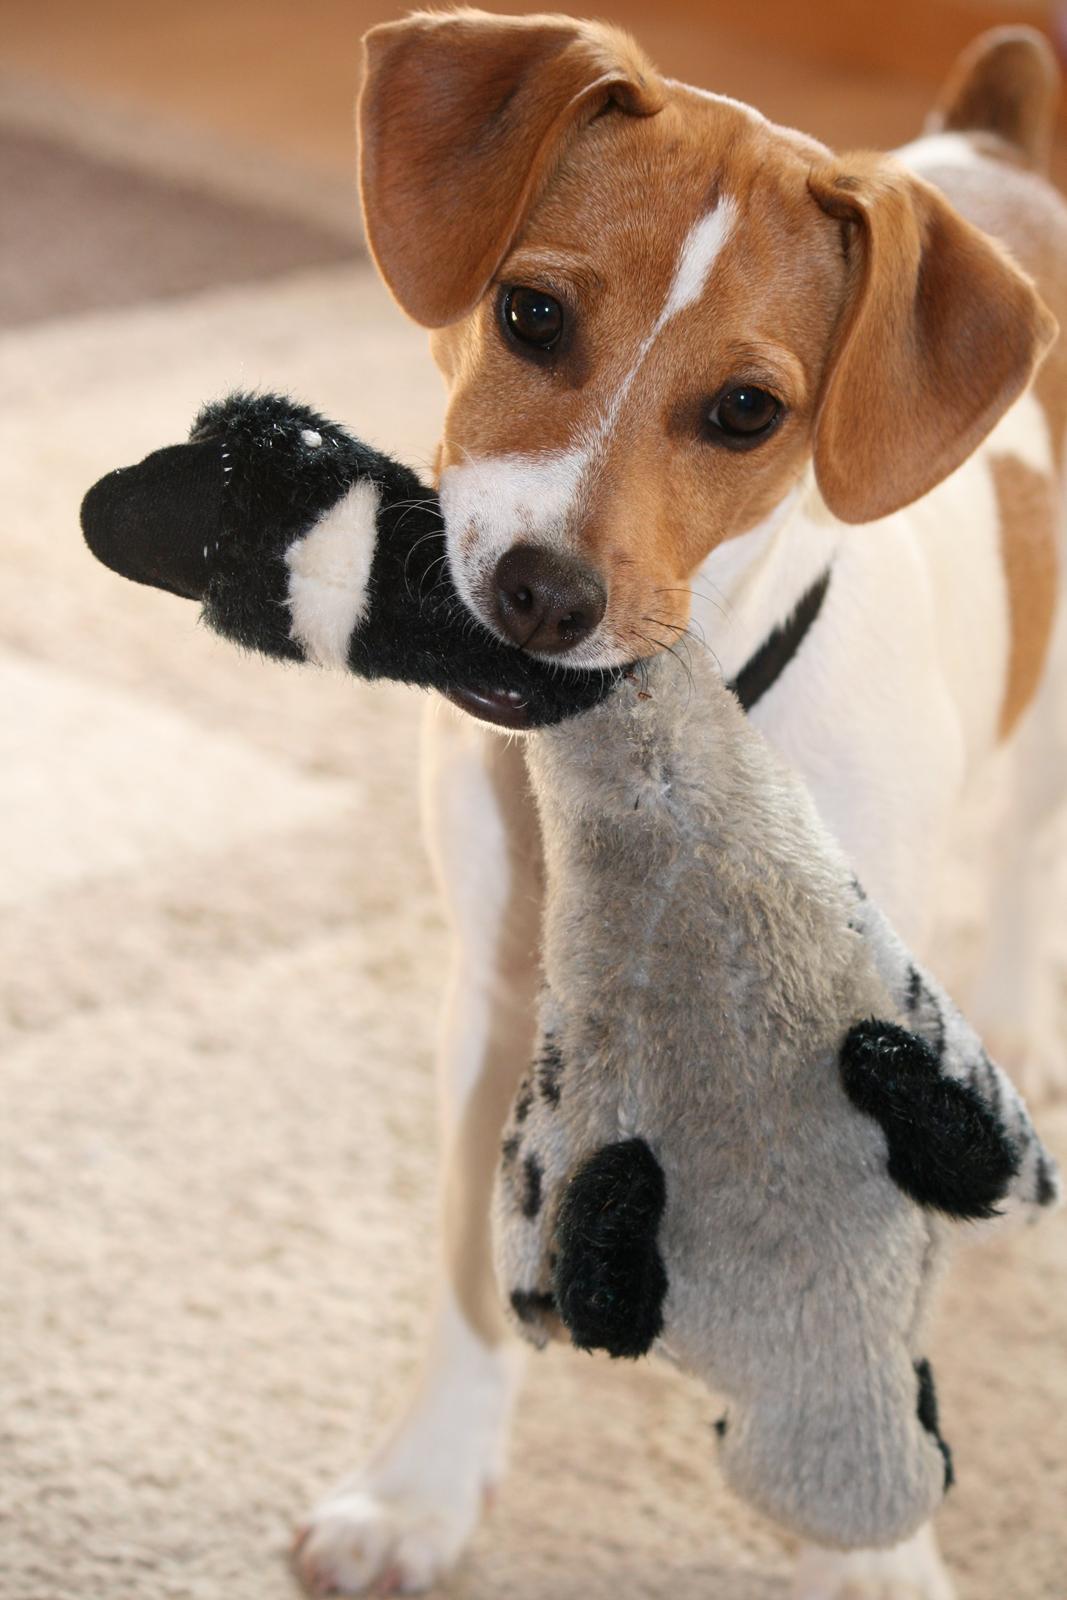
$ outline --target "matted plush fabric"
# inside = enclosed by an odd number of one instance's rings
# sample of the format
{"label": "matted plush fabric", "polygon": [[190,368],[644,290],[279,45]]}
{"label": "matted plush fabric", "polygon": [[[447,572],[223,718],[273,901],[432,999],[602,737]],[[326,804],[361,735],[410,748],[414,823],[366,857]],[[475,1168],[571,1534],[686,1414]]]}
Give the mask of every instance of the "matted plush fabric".
{"label": "matted plush fabric", "polygon": [[[0,342],[0,767],[0,1025],[3,1060],[0,1174],[0,1590],[4,1600],[280,1600],[293,1592],[284,1559],[292,1517],[364,1453],[403,1394],[418,1359],[429,1279],[435,1189],[432,1051],[446,940],[419,842],[416,784],[419,696],[241,658],[197,626],[191,605],[122,583],[84,553],[76,526],[79,495],[100,472],[182,435],[200,402],[237,384],[287,388],[419,466],[429,460],[442,399],[419,333],[402,323],[365,265],[344,265],[11,329]],[[535,1360],[518,1418],[513,1473],[449,1591],[470,1600],[771,1599],[785,1595],[789,1546],[728,1495],[713,1466],[714,1399],[669,1373],[554,1350]],[[1053,1600],[1067,1593],[1067,1269],[1064,1222],[1056,1220],[962,1257],[931,1352],[960,1479],[940,1521],[964,1600]],[[1043,1114],[1042,1132],[1067,1157],[1067,1113]]]}

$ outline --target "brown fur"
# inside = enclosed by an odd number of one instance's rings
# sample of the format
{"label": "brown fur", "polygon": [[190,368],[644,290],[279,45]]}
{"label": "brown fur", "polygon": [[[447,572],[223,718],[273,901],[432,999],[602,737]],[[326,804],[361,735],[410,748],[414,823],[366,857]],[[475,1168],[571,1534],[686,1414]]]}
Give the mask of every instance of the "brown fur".
{"label": "brown fur", "polygon": [[[847,521],[872,521],[920,497],[963,461],[1025,387],[1067,313],[1065,213],[1049,188],[1017,164],[1039,156],[1051,105],[1046,59],[1020,31],[973,52],[950,81],[940,114],[944,127],[985,119],[975,137],[1008,156],[994,185],[980,169],[946,171],[943,191],[877,155],[836,159],[820,145],[744,110],[659,78],[630,38],[616,30],[559,17],[504,18],[469,11],[417,16],[371,31],[360,112],[363,196],[370,242],[384,277],[409,313],[435,329],[432,347],[451,389],[438,470],[471,457],[561,451],[607,407],[663,303],[685,235],[721,192],[738,204],[739,222],[703,296],[665,328],[649,355],[566,530],[571,548],[601,575],[610,596],[603,638],[620,656],[670,642],[688,623],[689,579],[712,548],[756,525],[787,493],[813,456],[819,485],[832,513]],[[734,381],[770,388],[786,406],[783,424],[755,451],[734,454],[700,436],[711,398]],[[526,360],[502,338],[496,310],[500,285],[539,286],[562,300],[572,332],[551,361]],[[1037,382],[1059,452],[1067,420],[1067,358],[1060,346]]]}
{"label": "brown fur", "polygon": [[1047,654],[1056,608],[1058,561],[1055,485],[1046,477],[1015,457],[1005,455],[992,458],[992,469],[1001,521],[1001,540],[1007,584],[1012,640],[1007,684],[1001,714],[1001,737],[1008,737],[1037,688]]}
{"label": "brown fur", "polygon": [[969,456],[1029,381],[1036,364],[1056,337],[1057,325],[1027,280],[1003,251],[959,214],[939,190],[878,156],[845,159],[845,175],[813,175],[811,189],[821,207],[851,225],[860,259],[857,280],[830,367],[814,434],[816,480],[832,512],[847,522],[865,522],[884,516],[930,491]]}
{"label": "brown fur", "polygon": [[[1009,243],[1013,258],[1040,288],[1042,300],[1061,326],[1067,326],[1067,211],[1057,193],[1036,175],[1018,169],[1013,162],[1006,162],[1006,146],[982,148],[983,140],[970,141],[984,153],[1005,163],[993,183],[987,168],[958,166],[932,170],[930,176],[956,209],[969,218],[977,228]],[[1062,466],[1067,429],[1067,340],[1057,339],[1042,362],[1034,381],[1034,392],[1047,414],[1054,459]]]}
{"label": "brown fur", "polygon": [[569,136],[610,104],[641,117],[660,109],[659,85],[637,44],[619,30],[557,17],[495,18],[487,28],[485,13],[457,11],[444,14],[423,13],[372,29],[365,38],[366,72],[359,110],[362,194],[371,248],[387,282],[411,314],[428,326],[440,326],[466,313],[476,303]]}

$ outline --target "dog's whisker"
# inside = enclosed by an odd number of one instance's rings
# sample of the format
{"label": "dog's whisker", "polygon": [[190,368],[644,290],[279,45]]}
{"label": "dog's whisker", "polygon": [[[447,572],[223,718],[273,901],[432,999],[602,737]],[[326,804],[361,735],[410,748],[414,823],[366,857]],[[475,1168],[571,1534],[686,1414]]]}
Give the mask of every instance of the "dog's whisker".
{"label": "dog's whisker", "polygon": [[733,613],[731,604],[720,591],[716,590],[716,595],[701,593],[694,585],[670,588],[657,588],[652,591],[654,595],[683,594],[690,599],[699,598],[714,608],[726,622],[732,620]]}
{"label": "dog's whisker", "polygon": [[708,653],[722,676],[722,668],[721,661],[716,652],[709,644],[701,626],[699,635],[693,631],[695,625],[691,623],[685,626],[679,624],[671,623],[652,617],[642,617],[642,621],[658,626],[670,628],[676,635],[676,642],[683,639],[697,645]]}

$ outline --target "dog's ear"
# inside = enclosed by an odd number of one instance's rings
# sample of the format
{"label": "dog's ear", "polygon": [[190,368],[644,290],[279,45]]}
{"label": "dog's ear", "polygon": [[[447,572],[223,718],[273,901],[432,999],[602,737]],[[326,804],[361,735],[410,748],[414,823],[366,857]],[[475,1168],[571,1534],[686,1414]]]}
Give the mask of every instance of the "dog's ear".
{"label": "dog's ear", "polygon": [[421,13],[372,29],[365,38],[365,72],[358,113],[361,153],[361,190],[368,240],[380,272],[402,307],[425,327],[441,327],[465,315],[480,299],[546,180],[567,138],[609,106],[638,117],[655,113],[664,101],[660,80],[633,41],[615,28],[553,16],[499,17],[470,9],[447,13]]}
{"label": "dog's ear", "polygon": [[814,430],[814,464],[819,489],[831,512],[847,523],[860,523],[886,516],[928,492],[966,459],[1025,388],[1057,332],[1056,323],[1029,280],[995,241],[964,220],[939,191],[885,157],[861,156],[809,176],[809,189],[820,207],[841,224],[843,245],[852,263],[852,286],[823,377]]}

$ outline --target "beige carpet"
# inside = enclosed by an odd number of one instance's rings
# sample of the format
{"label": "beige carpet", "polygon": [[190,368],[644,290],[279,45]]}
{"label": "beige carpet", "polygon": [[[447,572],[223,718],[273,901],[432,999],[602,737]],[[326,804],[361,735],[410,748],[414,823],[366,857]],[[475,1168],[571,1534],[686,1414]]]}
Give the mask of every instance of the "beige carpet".
{"label": "beige carpet", "polygon": [[[364,1452],[401,1396],[416,1360],[428,1279],[434,1191],[431,1050],[445,941],[419,845],[415,781],[419,697],[244,660],[207,636],[184,603],[115,580],[80,548],[77,499],[97,474],[182,434],[198,403],[236,383],[286,386],[418,464],[428,459],[441,400],[421,339],[390,308],[367,267],[345,264],[136,308],[96,311],[7,333],[0,344],[0,807],[0,1031],[3,1059],[0,1178],[0,1597],[20,1600],[277,1600],[292,1593],[284,1556],[292,1516]],[[789,1552],[777,1535],[732,1501],[714,1475],[710,1398],[648,1364],[629,1370],[557,1350],[536,1362],[520,1411],[513,1476],[449,1591],[468,1600],[774,1599],[783,1595]],[[1055,1600],[1067,1596],[1067,1264],[1062,1220],[969,1254],[954,1279],[933,1353],[961,1480],[941,1520],[963,1600]],[[1042,1127],[1067,1156],[1067,1115],[1060,1109]]]}

